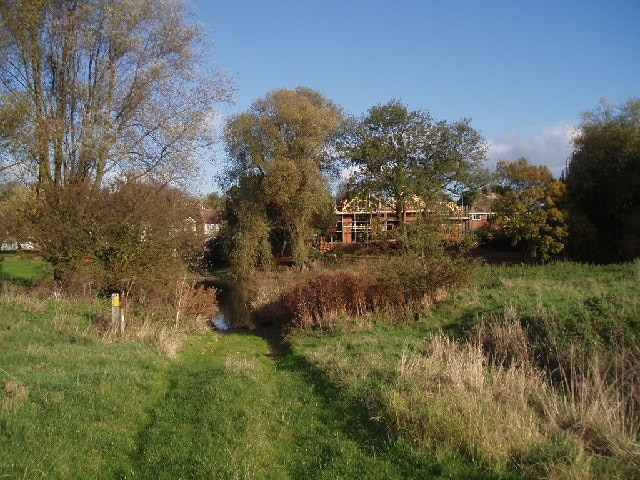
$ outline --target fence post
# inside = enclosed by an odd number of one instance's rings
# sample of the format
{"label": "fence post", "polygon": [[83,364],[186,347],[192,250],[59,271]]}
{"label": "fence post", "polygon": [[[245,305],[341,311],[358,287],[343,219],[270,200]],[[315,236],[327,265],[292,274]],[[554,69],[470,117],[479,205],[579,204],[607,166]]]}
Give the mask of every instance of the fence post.
{"label": "fence post", "polygon": [[125,326],[125,310],[126,302],[123,303],[122,294],[120,297],[120,309],[119,307],[120,313],[119,333],[121,336],[124,334]]}
{"label": "fence post", "polygon": [[111,298],[111,304],[112,308],[111,313],[112,326],[115,327],[120,321],[121,316],[120,305],[120,293],[112,293]]}

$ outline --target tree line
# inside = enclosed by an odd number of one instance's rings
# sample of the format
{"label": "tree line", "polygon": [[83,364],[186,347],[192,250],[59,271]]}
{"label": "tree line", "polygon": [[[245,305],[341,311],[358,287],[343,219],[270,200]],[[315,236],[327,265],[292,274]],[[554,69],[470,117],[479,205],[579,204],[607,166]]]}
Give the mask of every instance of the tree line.
{"label": "tree line", "polygon": [[[191,20],[183,2],[43,0],[0,2],[0,204],[0,235],[31,239],[55,268],[57,280],[77,290],[126,290],[148,299],[192,270],[205,252],[192,224],[197,221],[199,200],[187,193],[202,159],[212,156],[214,139],[210,120],[217,106],[231,99],[235,86],[227,74],[209,62],[204,34]],[[632,98],[622,105],[605,104],[585,115],[573,143],[574,150],[562,178],[554,179],[547,167],[531,165],[527,159],[503,160],[493,172],[485,167],[487,143],[468,119],[445,121],[395,100],[373,106],[359,118],[350,116],[320,92],[304,87],[276,89],[255,100],[248,111],[229,117],[224,132],[226,163],[222,175],[227,222],[214,247],[240,275],[271,267],[283,255],[302,268],[314,254],[313,242],[332,228],[335,196],[373,195],[395,205],[397,218],[404,218],[407,203],[417,198],[431,204],[492,193],[496,199],[491,208],[495,214],[482,236],[486,242],[497,242],[501,237],[539,262],[561,257],[593,262],[617,261],[638,256],[640,185],[640,100]],[[402,222],[392,238],[402,251],[423,252],[426,240],[440,244],[440,237],[425,233],[440,226],[426,217],[420,222]]]}
{"label": "tree line", "polygon": [[[313,116],[299,114],[308,111],[309,95],[325,107],[323,118],[336,118],[340,111],[328,100],[318,101],[319,93],[305,88],[272,91],[254,104],[250,111],[231,118],[226,128],[230,220],[223,238],[232,264],[240,271],[269,267],[275,251],[284,254],[290,244],[295,264],[301,266],[308,257],[312,237],[326,234],[334,225],[328,185],[331,172],[343,172],[336,196],[346,199],[371,196],[395,206],[400,225],[389,236],[401,245],[409,245],[408,231],[417,227],[405,221],[407,204],[418,198],[425,206],[425,216],[439,203],[450,201],[471,204],[481,195],[493,199],[484,207],[493,214],[476,239],[488,247],[496,245],[522,250],[530,260],[543,262],[560,258],[599,263],[629,260],[640,255],[638,213],[640,201],[640,100],[633,98],[618,106],[603,101],[594,112],[586,112],[573,140],[573,151],[561,178],[554,178],[548,167],[534,165],[526,158],[499,161],[493,171],[485,167],[487,144],[468,119],[452,122],[433,119],[428,111],[414,110],[396,100],[374,106],[359,118],[347,117],[333,123],[325,130],[318,130],[312,142],[312,126],[301,123],[301,118],[319,127]],[[286,227],[287,222],[304,222],[306,229]],[[307,151],[296,144],[303,141],[314,146]],[[325,182],[310,181],[324,174]],[[263,216],[255,218],[260,208]],[[431,221],[430,229],[439,227]]]}

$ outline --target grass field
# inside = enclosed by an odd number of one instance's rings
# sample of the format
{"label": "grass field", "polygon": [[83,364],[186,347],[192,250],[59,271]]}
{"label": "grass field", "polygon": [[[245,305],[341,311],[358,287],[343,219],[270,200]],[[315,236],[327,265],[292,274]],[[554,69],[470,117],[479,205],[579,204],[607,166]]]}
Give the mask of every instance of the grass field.
{"label": "grass field", "polygon": [[440,459],[402,439],[392,436],[326,379],[324,373],[311,366],[304,357],[287,350],[273,351],[274,344],[265,338],[247,334],[220,335],[213,332],[187,338],[177,359],[170,360],[151,344],[99,337],[89,319],[93,305],[69,304],[58,301],[37,301],[21,295],[5,296],[0,304],[0,427],[0,478],[167,478],[343,479],[444,478],[496,478],[459,455]]}
{"label": "grass field", "polygon": [[47,262],[41,260],[36,256],[30,253],[17,254],[15,253],[0,253],[0,281],[4,280],[16,283],[29,284],[48,276],[51,271],[51,265]]}
{"label": "grass field", "polygon": [[[637,478],[640,459],[638,416],[625,409],[638,400],[638,357],[606,356],[606,352],[625,350],[636,356],[639,332],[640,263],[602,267],[559,264],[536,267],[482,267],[473,286],[450,295],[444,302],[409,322],[389,322],[386,318],[344,319],[330,331],[299,331],[283,339],[277,330],[254,333],[171,333],[182,345],[176,358],[167,356],[158,338],[116,337],[98,334],[92,319],[104,306],[98,303],[47,299],[9,287],[0,297],[0,478],[143,478],[378,479]],[[589,381],[575,375],[570,389],[555,387],[540,366],[540,343],[560,349],[579,341],[598,346],[599,359],[637,360],[623,365],[624,378],[600,376],[595,364],[589,363]],[[509,327],[509,344],[499,343],[498,329]],[[510,362],[498,362],[496,355],[507,344]],[[554,359],[561,365],[569,358],[555,353]],[[519,326],[540,335],[527,338]],[[584,359],[595,352],[584,348],[580,353]]]}

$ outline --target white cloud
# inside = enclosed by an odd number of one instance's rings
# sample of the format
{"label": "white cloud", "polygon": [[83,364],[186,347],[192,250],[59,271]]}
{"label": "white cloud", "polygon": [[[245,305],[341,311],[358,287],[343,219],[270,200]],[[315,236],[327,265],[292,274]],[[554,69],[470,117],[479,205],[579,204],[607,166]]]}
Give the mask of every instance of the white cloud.
{"label": "white cloud", "polygon": [[494,166],[498,160],[516,160],[522,157],[527,158],[532,165],[546,165],[556,177],[560,176],[570,158],[571,148],[571,139],[575,132],[575,126],[566,122],[561,122],[554,125],[546,127],[535,133],[526,133],[516,128],[511,129],[501,132],[494,138],[489,140],[490,147],[488,152],[489,166]]}

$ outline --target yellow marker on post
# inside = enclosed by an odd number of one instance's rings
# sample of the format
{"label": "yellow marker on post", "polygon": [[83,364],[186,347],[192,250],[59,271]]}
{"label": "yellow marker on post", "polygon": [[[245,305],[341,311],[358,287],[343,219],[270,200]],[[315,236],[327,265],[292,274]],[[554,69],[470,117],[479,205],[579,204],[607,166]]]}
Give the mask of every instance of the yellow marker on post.
{"label": "yellow marker on post", "polygon": [[121,313],[120,304],[120,293],[114,293],[111,295],[112,305],[112,327],[115,329],[118,324],[120,324],[119,330],[122,331],[124,326],[122,325],[123,321]]}

